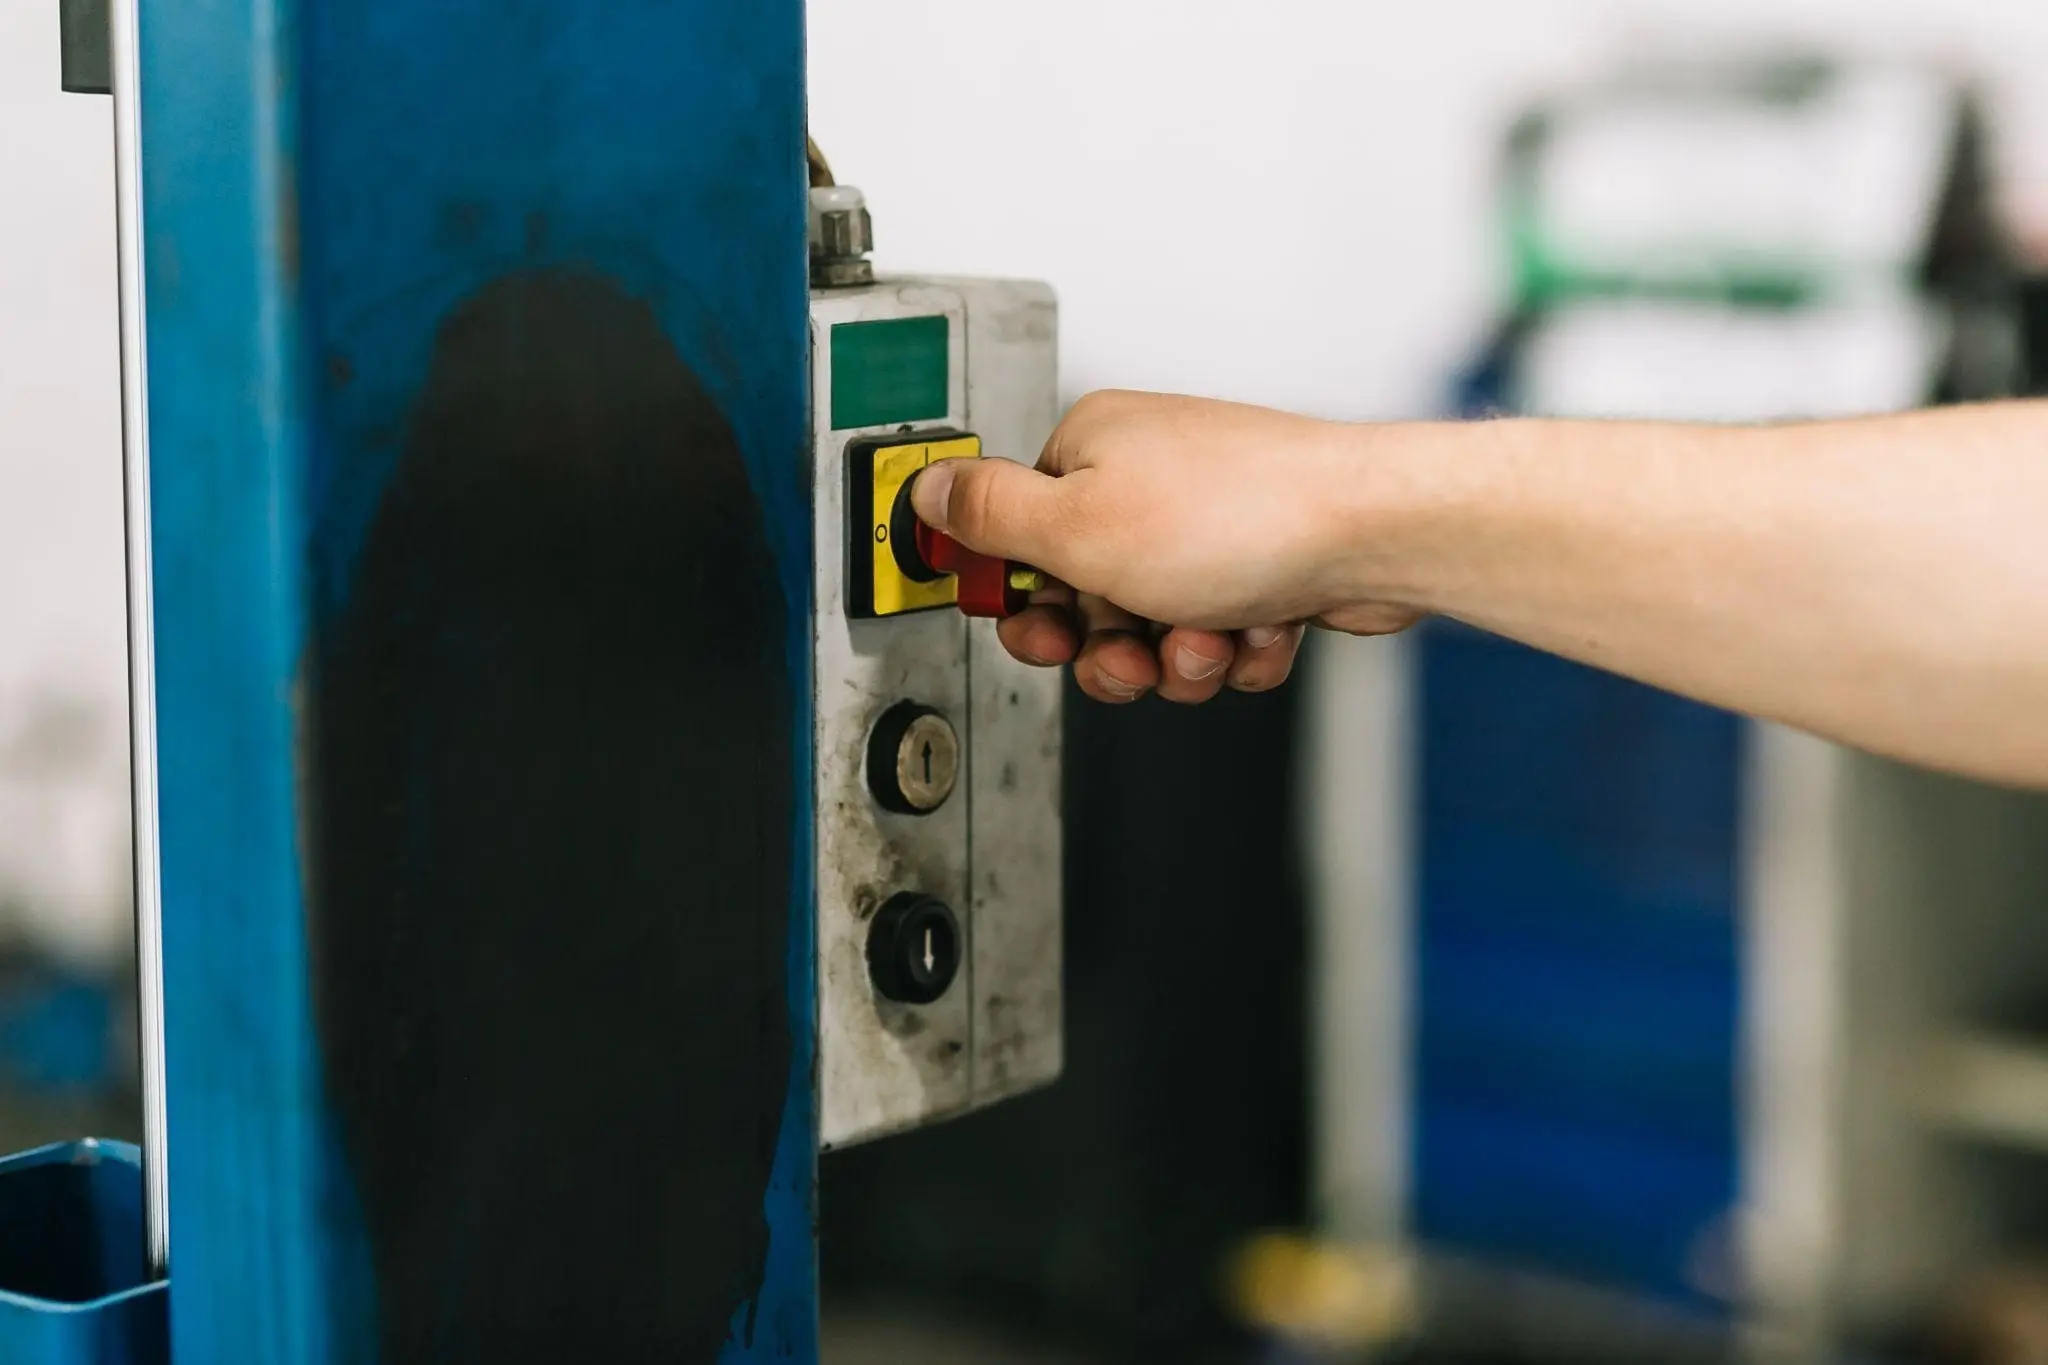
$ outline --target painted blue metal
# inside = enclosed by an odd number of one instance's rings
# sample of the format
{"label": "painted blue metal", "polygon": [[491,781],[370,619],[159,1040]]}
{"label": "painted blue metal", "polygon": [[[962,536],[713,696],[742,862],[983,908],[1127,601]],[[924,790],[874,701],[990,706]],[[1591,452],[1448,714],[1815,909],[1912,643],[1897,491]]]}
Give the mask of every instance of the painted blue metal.
{"label": "painted blue metal", "polygon": [[[1415,1052],[1410,1225],[1423,1241],[1461,1253],[1601,1282],[1623,1290],[1722,1309],[1701,1293],[1700,1258],[1736,1202],[1741,1171],[1736,1085],[1742,988],[1737,877],[1742,723],[1735,717],[1446,622],[1420,631]],[[1508,319],[1454,385],[1452,410],[1469,419],[1508,411],[1529,316]]]}
{"label": "painted blue metal", "polygon": [[19,1365],[163,1365],[167,1358],[166,1285],[146,1276],[143,1251],[143,1202],[139,1153],[131,1146],[102,1140],[53,1145],[0,1160],[0,1359]]}
{"label": "painted blue metal", "polygon": [[118,1101],[127,1083],[116,1058],[118,1000],[126,986],[119,978],[91,972],[77,972],[59,963],[30,961],[0,971],[0,1073],[9,1089],[27,1095],[93,1101]]}
{"label": "painted blue metal", "polygon": [[[319,1030],[308,839],[325,796],[305,753],[308,660],[348,604],[364,544],[397,470],[448,319],[498,281],[553,274],[595,279],[646,308],[733,431],[779,576],[794,790],[809,786],[808,557],[801,0],[141,0],[141,86],[157,661],[174,1359],[184,1365],[367,1363],[380,1355],[378,1261],[335,1111]],[[774,1148],[763,1275],[736,1311],[723,1360],[815,1358],[812,894],[807,801],[794,802],[787,829],[788,903],[734,911],[787,917],[786,974],[774,991],[793,1041],[779,1114],[705,1112],[706,1125],[767,1126]],[[675,1162],[621,1132],[604,1135],[615,1164]],[[631,1262],[633,1245],[564,1250]],[[753,1020],[704,1018],[705,1030],[751,1028]]]}
{"label": "painted blue metal", "polygon": [[1420,769],[1411,1227],[1428,1244],[1676,1300],[1703,1302],[1698,1260],[1737,1200],[1739,1149],[1736,1097],[1740,988],[1737,888],[1741,727],[1738,718],[1454,625],[1434,623],[1420,634]]}

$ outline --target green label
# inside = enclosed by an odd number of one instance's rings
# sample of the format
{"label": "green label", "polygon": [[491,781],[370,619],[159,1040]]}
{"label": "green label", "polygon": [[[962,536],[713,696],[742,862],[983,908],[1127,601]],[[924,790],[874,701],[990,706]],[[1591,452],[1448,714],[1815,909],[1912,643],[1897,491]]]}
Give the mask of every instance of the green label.
{"label": "green label", "polygon": [[831,426],[838,430],[927,421],[948,415],[948,380],[949,320],[944,316],[922,317],[836,324],[831,328]]}

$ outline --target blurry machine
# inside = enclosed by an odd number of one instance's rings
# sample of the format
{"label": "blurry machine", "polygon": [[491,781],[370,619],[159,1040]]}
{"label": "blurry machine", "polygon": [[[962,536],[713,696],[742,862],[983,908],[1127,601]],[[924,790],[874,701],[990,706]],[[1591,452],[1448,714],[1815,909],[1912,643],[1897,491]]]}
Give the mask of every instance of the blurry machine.
{"label": "blurry machine", "polygon": [[1012,664],[984,618],[1017,609],[1035,578],[922,533],[904,509],[909,479],[934,458],[1034,457],[1055,418],[1055,305],[1041,285],[872,278],[859,196],[824,182],[805,204],[801,4],[711,0],[191,7],[67,4],[65,87],[116,94],[147,1143],[141,1152],[88,1142],[0,1164],[0,1356],[26,1365],[815,1359],[817,1152],[950,1116],[1047,1083],[1061,1070],[1058,681]]}
{"label": "blurry machine", "polygon": [[[1571,1293],[1515,1294],[1530,1273],[1662,1306],[1664,1348],[1640,1335],[1659,1315],[1607,1310],[1609,1343],[1634,1359],[1694,1358],[1702,1328],[1759,1328],[1752,1343],[1807,1358],[1940,1305],[1948,1277],[2035,1216],[2006,1176],[1925,1133],[1925,1065],[1946,1076],[1943,1099],[1983,1129],[2013,1051],[1934,1019],[1994,994],[2016,1027],[2026,970],[1991,967],[1990,934],[2040,883],[2036,802],[1898,770],[1447,624],[1430,624],[1408,642],[1333,650],[1322,707],[1368,690],[1398,710],[1383,730],[1416,736],[1397,787],[1360,800],[1333,759],[1313,797],[1370,818],[1351,838],[1403,859],[1398,873],[1325,858],[1322,915],[1365,915],[1380,937],[1350,940],[1324,1002],[1323,1187],[1333,1225],[1353,1236],[1397,1240],[1445,1263],[1461,1339],[1578,1342],[1571,1359],[1594,1358],[1601,1313],[1558,1310]],[[1635,70],[1532,111],[1507,146],[1502,203],[1517,290],[1508,321],[1459,386],[1461,411],[1748,421],[1854,414],[2008,394],[2022,382],[2013,273],[1990,215],[1976,108],[1966,89],[1913,68],[1687,60]],[[1405,954],[1414,974],[1370,977],[1401,1001],[1375,1005],[1369,1033],[1337,974]]]}

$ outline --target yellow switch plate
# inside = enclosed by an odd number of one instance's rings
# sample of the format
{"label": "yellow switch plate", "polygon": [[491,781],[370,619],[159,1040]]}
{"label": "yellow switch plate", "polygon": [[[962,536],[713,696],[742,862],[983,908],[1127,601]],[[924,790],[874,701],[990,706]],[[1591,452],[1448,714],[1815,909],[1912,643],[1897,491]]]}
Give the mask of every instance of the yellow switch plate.
{"label": "yellow switch plate", "polygon": [[981,457],[981,441],[972,434],[926,432],[852,443],[848,446],[849,480],[849,533],[853,537],[849,568],[849,615],[874,619],[951,605],[957,601],[957,581],[951,574],[922,583],[901,572],[892,539],[899,529],[892,524],[901,491],[919,472],[938,460]]}

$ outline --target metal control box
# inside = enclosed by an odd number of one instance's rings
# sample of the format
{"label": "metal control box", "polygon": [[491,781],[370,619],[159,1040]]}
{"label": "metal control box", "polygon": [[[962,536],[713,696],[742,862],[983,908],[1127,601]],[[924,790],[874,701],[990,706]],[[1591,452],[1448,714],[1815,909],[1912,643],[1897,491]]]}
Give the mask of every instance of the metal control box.
{"label": "metal control box", "polygon": [[909,458],[937,458],[975,448],[981,456],[1034,462],[1057,419],[1055,298],[1037,283],[947,279],[899,279],[812,294],[815,551],[814,683],[820,1146],[843,1146],[983,1106],[1052,1081],[1061,1069],[1060,675],[1016,663],[1000,647],[992,622],[966,619],[946,601],[874,619],[858,582],[889,535],[888,515],[854,479],[873,476],[878,452],[922,444]]}

